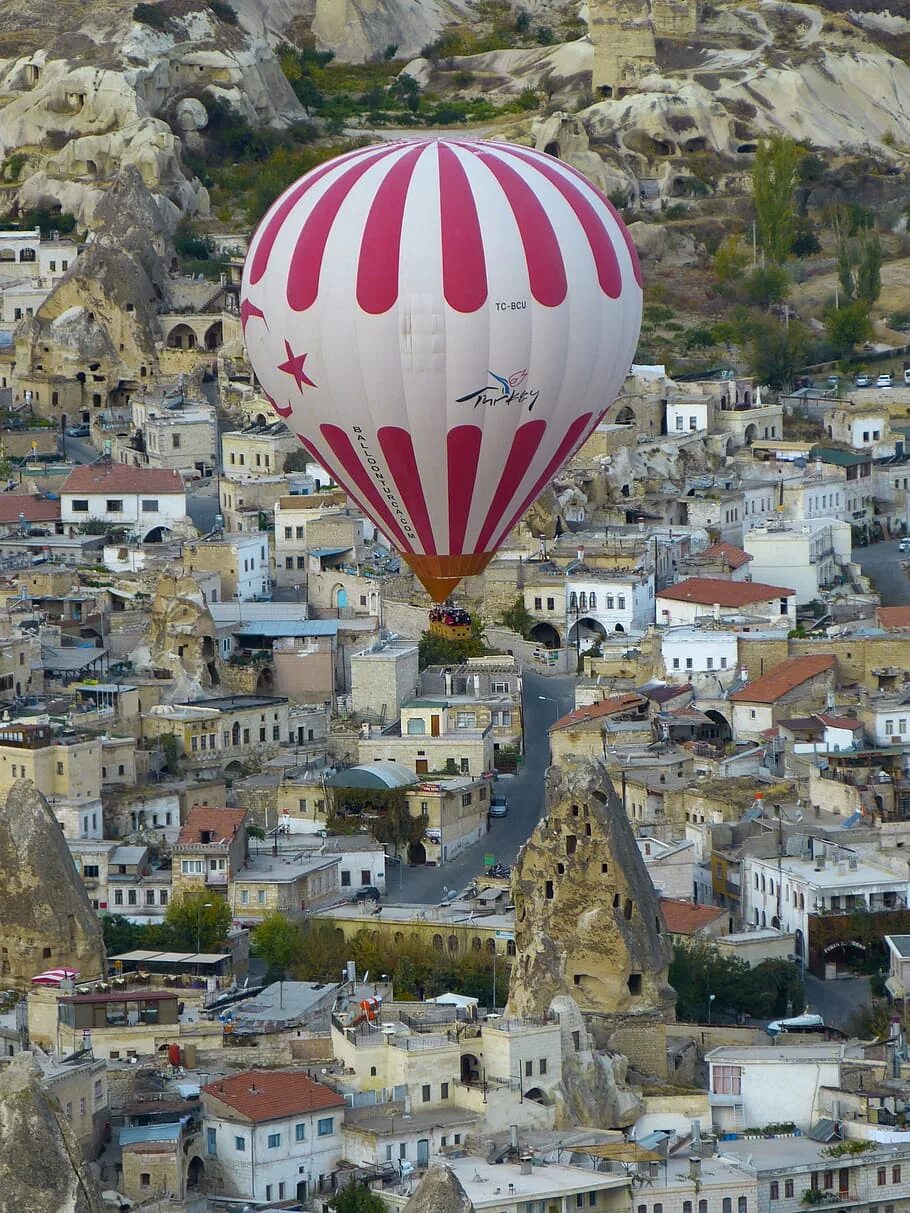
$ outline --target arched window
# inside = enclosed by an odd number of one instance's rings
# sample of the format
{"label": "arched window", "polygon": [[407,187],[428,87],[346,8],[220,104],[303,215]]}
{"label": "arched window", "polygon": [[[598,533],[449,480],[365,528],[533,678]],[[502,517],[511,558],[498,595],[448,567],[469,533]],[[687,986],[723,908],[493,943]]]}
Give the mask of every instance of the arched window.
{"label": "arched window", "polygon": [[578,604],[577,595],[574,591],[570,593],[569,600],[569,607],[570,611],[576,611],[578,608]]}
{"label": "arched window", "polygon": [[414,735],[421,735],[425,734],[425,721],[419,717],[411,717],[407,723],[407,734]]}
{"label": "arched window", "polygon": [[597,605],[596,596],[596,592],[591,592],[589,596],[589,610],[596,610]]}
{"label": "arched window", "polygon": [[585,592],[581,592],[580,597],[579,606],[580,604],[580,610],[585,611],[587,608],[587,596]]}

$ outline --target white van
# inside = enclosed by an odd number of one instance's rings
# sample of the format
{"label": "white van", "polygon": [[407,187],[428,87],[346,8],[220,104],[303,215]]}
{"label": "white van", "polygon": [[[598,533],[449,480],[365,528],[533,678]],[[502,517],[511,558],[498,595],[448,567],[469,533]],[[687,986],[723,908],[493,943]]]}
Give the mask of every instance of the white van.
{"label": "white van", "polygon": [[910,367],[904,369],[903,376],[904,381],[905,385],[910,386]]}

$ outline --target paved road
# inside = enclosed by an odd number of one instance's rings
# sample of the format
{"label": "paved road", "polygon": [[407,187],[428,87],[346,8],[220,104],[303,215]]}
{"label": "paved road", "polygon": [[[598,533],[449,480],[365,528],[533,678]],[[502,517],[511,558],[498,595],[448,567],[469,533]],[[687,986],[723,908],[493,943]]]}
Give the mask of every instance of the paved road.
{"label": "paved road", "polygon": [[828,981],[823,981],[807,973],[805,979],[806,1001],[810,1011],[822,1015],[827,1025],[846,1032],[855,1032],[857,1015],[871,1005],[870,982],[869,977],[844,978]]}
{"label": "paved road", "polygon": [[890,606],[910,604],[910,580],[903,570],[903,558],[910,559],[910,553],[899,553],[897,539],[854,549],[854,556],[859,562],[865,575],[871,577],[884,605]]}
{"label": "paved road", "polygon": [[499,780],[497,787],[507,795],[509,803],[508,817],[492,821],[489,833],[451,862],[441,867],[412,867],[390,864],[387,875],[387,899],[391,901],[434,902],[442,899],[445,888],[462,890],[482,869],[485,854],[493,854],[496,861],[508,865],[514,861],[518,851],[542,816],[544,804],[544,775],[549,762],[547,730],[554,720],[574,707],[574,678],[568,676],[548,677],[525,668],[523,676],[523,696],[525,727],[525,759],[519,774]]}

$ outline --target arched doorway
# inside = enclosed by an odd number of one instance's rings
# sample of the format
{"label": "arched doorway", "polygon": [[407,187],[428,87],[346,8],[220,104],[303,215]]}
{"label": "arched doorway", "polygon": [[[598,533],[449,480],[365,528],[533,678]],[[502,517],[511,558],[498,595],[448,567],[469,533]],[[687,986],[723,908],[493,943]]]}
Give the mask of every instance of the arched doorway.
{"label": "arched doorway", "polygon": [[524,1098],[533,1102],[538,1103],[544,1106],[549,1106],[549,1101],[545,1092],[540,1087],[533,1087],[524,1093]]}
{"label": "arched doorway", "polygon": [[634,411],[628,406],[624,406],[617,414],[615,420],[617,424],[635,424],[636,418]]}
{"label": "arched doorway", "polygon": [[258,695],[270,695],[274,694],[274,674],[271,666],[265,666],[259,673],[257,680],[255,693]]}
{"label": "arched doorway", "polygon": [[704,713],[714,724],[716,731],[713,740],[725,745],[732,737],[732,730],[730,724],[720,712],[714,709],[709,709]]}
{"label": "arched doorway", "polygon": [[461,1056],[461,1081],[464,1083],[475,1083],[480,1081],[480,1066],[479,1059],[474,1054],[466,1053]]}
{"label": "arched doorway", "polygon": [[198,1156],[193,1156],[189,1161],[187,1169],[187,1191],[201,1191],[205,1168],[202,1159]]}
{"label": "arched doorway", "polygon": [[583,617],[575,622],[570,628],[568,636],[568,645],[577,647],[583,653],[601,643],[607,636],[606,630],[599,621],[591,617]]}
{"label": "arched doorway", "polygon": [[746,428],[744,434],[744,442],[748,447],[758,436],[758,428],[754,423],[750,423]]}
{"label": "arched doorway", "polygon": [[554,141],[546,144],[544,149],[544,153],[558,159],[560,158],[560,147],[558,143]]}
{"label": "arched doorway", "polygon": [[333,589],[332,594],[333,604],[336,610],[342,610],[346,608],[348,604],[346,588],[341,585],[336,585]]}
{"label": "arched doorway", "polygon": [[531,638],[538,644],[550,649],[557,649],[561,647],[560,638],[558,631],[554,626],[548,623],[538,623],[531,630]]}
{"label": "arched doorway", "polygon": [[219,320],[214,323],[206,330],[204,338],[204,346],[207,351],[213,351],[219,348],[223,343],[223,339],[222,322]]}
{"label": "arched doorway", "polygon": [[168,348],[177,349],[192,350],[196,348],[197,340],[196,335],[192,328],[186,324],[180,323],[175,326],[168,334],[166,344]]}
{"label": "arched doorway", "polygon": [[413,842],[409,844],[408,853],[408,863],[415,865],[422,865],[426,863],[426,848],[422,842]]}

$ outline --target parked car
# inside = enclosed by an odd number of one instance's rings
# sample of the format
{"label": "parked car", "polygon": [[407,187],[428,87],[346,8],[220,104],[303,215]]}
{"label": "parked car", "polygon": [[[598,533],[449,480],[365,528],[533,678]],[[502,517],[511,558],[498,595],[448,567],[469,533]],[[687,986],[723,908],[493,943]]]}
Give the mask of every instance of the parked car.
{"label": "parked car", "polygon": [[903,377],[905,385],[910,386],[910,367],[904,368]]}
{"label": "parked car", "polygon": [[871,387],[873,383],[872,378],[868,373],[863,372],[856,375],[854,383],[857,388],[866,388]]}
{"label": "parked car", "polygon": [[899,551],[903,552],[910,551],[910,535],[901,539],[899,543]]}
{"label": "parked car", "polygon": [[507,816],[508,812],[508,803],[506,798],[503,794],[493,793],[489,812],[492,818],[501,818]]}
{"label": "parked car", "polygon": [[893,385],[893,378],[891,374],[892,373],[884,372],[877,376],[877,387],[882,388],[891,388]]}
{"label": "parked car", "polygon": [[86,422],[78,425],[67,427],[65,432],[67,436],[75,438],[90,437],[90,426]]}
{"label": "parked car", "polygon": [[378,902],[381,898],[380,890],[376,886],[366,885],[357,889],[352,898],[352,902],[363,902],[368,900]]}
{"label": "parked car", "polygon": [[827,375],[826,383],[829,388],[836,389],[840,386],[841,379],[840,375],[836,374]]}

